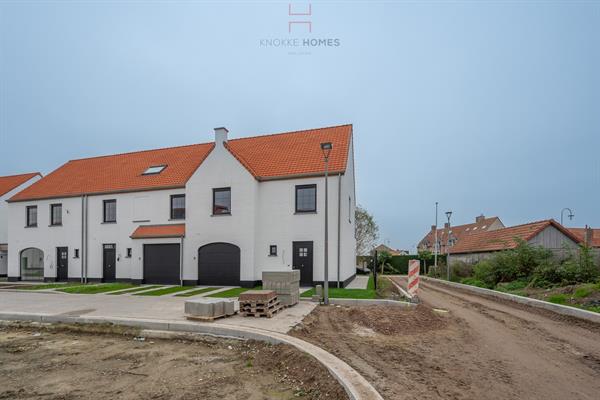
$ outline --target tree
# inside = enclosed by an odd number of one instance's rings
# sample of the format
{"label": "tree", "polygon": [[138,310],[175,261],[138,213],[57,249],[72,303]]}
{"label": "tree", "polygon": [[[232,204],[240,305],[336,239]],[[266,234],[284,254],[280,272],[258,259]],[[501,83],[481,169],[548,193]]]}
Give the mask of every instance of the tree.
{"label": "tree", "polygon": [[357,255],[367,255],[375,246],[375,242],[378,238],[379,228],[372,215],[369,214],[368,211],[359,205],[356,207],[355,216],[355,225],[356,247]]}

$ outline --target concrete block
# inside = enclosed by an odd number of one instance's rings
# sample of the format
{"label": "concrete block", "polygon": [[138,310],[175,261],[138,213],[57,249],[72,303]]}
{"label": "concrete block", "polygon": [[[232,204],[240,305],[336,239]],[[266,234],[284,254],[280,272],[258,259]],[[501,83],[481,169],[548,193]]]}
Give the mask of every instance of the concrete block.
{"label": "concrete block", "polygon": [[267,271],[263,272],[262,276],[263,286],[265,281],[272,282],[300,282],[300,270],[290,270],[288,271]]}
{"label": "concrete block", "polygon": [[228,299],[206,298],[200,298],[196,299],[188,300],[184,304],[185,314],[193,317],[210,318],[214,318],[228,315],[232,315],[235,313],[234,308],[234,302]]}
{"label": "concrete block", "polygon": [[295,292],[297,293],[287,294],[278,294],[278,299],[280,300],[281,304],[287,307],[293,306],[299,302],[299,291]]}

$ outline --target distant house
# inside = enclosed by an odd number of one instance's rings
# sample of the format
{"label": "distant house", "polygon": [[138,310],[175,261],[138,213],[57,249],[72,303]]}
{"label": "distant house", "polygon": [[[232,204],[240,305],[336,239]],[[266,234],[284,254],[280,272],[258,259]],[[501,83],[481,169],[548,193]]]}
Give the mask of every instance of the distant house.
{"label": "distant house", "polygon": [[6,202],[10,197],[22,190],[41,178],[41,174],[37,172],[0,177],[0,277],[7,277],[8,259],[8,205]]}
{"label": "distant house", "polygon": [[383,244],[381,244],[374,248],[378,252],[383,252],[383,251],[387,252],[393,256],[405,255],[409,254],[409,252],[405,250],[397,249],[393,249]]}
{"label": "distant house", "polygon": [[469,263],[475,263],[499,251],[513,249],[517,247],[519,239],[535,246],[540,246],[552,251],[556,256],[563,256],[567,249],[576,249],[581,238],[554,220],[545,220],[531,223],[489,231],[482,231],[463,235],[457,243],[450,248],[451,262],[462,261]]}
{"label": "distant house", "polygon": [[[505,226],[498,217],[490,217],[486,218],[484,215],[476,216],[474,223],[459,225],[448,227],[448,223],[445,223],[444,228],[437,229],[438,254],[446,254],[447,250],[448,240],[450,234],[450,243],[451,247],[459,243],[462,237],[469,234],[491,231],[504,228]],[[431,229],[419,243],[417,248],[421,251],[427,250],[433,253],[435,250],[435,236],[436,226],[432,224]]]}
{"label": "distant house", "polygon": [[568,228],[571,232],[579,237],[581,241],[590,247],[595,248],[600,248],[600,229],[596,228],[597,229],[591,228],[586,226],[585,228]]}

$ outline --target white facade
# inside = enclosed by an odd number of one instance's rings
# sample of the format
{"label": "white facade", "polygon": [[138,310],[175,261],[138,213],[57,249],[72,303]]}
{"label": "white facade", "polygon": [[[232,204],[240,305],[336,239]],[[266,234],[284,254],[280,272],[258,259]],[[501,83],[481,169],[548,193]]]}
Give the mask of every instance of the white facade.
{"label": "white facade", "polygon": [[41,178],[37,175],[33,177],[0,197],[0,276],[2,277],[7,275],[8,267],[8,254],[9,250],[8,243],[8,204],[6,200],[35,182]]}
{"label": "white facade", "polygon": [[[313,241],[313,282],[323,281],[324,261],[324,176],[258,181],[217,139],[215,147],[187,182],[185,188],[77,197],[9,203],[9,246],[14,250],[9,254],[8,277],[16,281],[20,276],[20,251],[31,247],[38,248],[44,252],[44,276],[48,281],[57,277],[57,247],[68,247],[68,279],[80,279],[87,268],[87,278],[94,281],[103,279],[103,244],[116,245],[116,280],[144,281],[143,244],[181,243],[181,281],[185,284],[194,284],[199,279],[198,252],[200,247],[213,243],[230,243],[240,248],[240,281],[249,287],[262,279],[262,271],[292,269],[293,260],[292,253],[294,241]],[[338,264],[340,270],[339,281],[346,281],[355,274],[355,252],[354,219],[355,201],[353,151],[351,143],[345,174],[329,176],[329,281],[338,281]],[[173,224],[185,223],[185,238],[131,239],[130,235],[138,226]],[[295,213],[295,186],[305,184],[317,184],[317,213]],[[212,215],[213,188],[231,188],[231,215]],[[170,195],[185,194],[186,220],[170,220]],[[103,223],[103,200],[116,199],[117,223]],[[62,203],[62,226],[50,226],[50,204]],[[38,227],[26,228],[26,206],[38,206]],[[270,245],[277,245],[277,256],[269,255]],[[87,241],[84,221],[87,200]],[[127,257],[127,248],[131,248],[131,258]],[[80,257],[75,257],[76,248]]]}

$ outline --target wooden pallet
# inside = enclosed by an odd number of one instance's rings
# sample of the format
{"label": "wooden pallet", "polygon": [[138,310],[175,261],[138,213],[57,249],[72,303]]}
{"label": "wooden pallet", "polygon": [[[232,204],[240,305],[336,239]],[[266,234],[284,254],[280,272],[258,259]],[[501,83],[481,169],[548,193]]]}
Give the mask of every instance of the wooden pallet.
{"label": "wooden pallet", "polygon": [[253,311],[255,312],[249,311],[244,311],[240,310],[240,314],[245,317],[264,317],[271,318],[276,314],[283,309],[282,305],[278,304],[277,306],[273,308],[266,311]]}
{"label": "wooden pallet", "polygon": [[281,303],[278,301],[274,302],[271,302],[267,304],[250,304],[248,303],[240,304],[240,310],[254,312],[265,312],[281,306]]}

